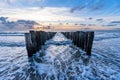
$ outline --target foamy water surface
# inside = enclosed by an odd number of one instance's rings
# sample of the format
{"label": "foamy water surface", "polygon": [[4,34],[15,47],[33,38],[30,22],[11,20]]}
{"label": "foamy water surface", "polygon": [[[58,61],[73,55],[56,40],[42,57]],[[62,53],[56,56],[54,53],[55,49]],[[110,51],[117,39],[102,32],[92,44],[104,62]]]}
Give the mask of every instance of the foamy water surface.
{"label": "foamy water surface", "polygon": [[[79,58],[75,58],[75,54],[79,52],[78,48],[72,45],[71,41],[66,39],[62,37],[61,41],[62,40],[68,41],[67,44],[56,45],[57,43],[55,45],[51,42],[46,43],[46,44],[41,51],[40,51],[30,59],[28,61],[27,52],[25,46],[25,41],[24,34],[22,33],[6,33],[1,32],[0,35],[0,80],[66,80],[64,79],[71,80],[69,79],[74,80],[119,80],[120,78],[120,32],[118,31],[96,31],[95,33],[95,37],[93,45],[92,54],[91,59],[90,57],[89,63],[85,64],[84,61],[85,57],[83,53]],[[56,42],[57,41],[59,41],[61,39],[58,40],[59,36],[58,34]],[[56,39],[56,38],[57,37],[53,38]],[[42,58],[41,56],[42,53]]]}

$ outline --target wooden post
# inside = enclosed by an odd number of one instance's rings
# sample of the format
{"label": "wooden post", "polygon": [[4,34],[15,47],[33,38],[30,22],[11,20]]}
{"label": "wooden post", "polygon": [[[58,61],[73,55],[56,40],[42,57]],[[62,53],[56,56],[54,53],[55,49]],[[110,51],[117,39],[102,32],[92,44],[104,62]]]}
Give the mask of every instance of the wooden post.
{"label": "wooden post", "polygon": [[[38,31],[30,31],[29,33],[25,33],[26,48],[28,53],[28,57],[30,57],[38,51],[40,50],[42,45],[45,45],[43,44],[47,41],[45,40],[48,40],[53,37],[56,33],[57,32],[52,32]],[[91,51],[94,37],[94,32],[90,31],[85,32],[81,31],[78,31],[74,32],[62,32],[62,35],[63,33],[66,38],[67,36],[67,38],[72,40],[74,44],[75,45],[81,48],[82,50],[86,51],[87,56],[88,55],[91,55]]]}
{"label": "wooden post", "polygon": [[87,42],[85,50],[87,54],[87,55],[91,55],[92,46],[94,37],[94,32],[87,32]]}
{"label": "wooden post", "polygon": [[79,47],[82,49],[84,49],[84,36],[85,32],[81,31],[78,33],[79,40],[78,38],[79,41],[78,46]]}
{"label": "wooden post", "polygon": [[42,39],[41,34],[42,36],[42,31],[36,31],[36,38],[37,46],[37,50],[38,52],[40,48],[41,50],[42,41],[41,37]]}
{"label": "wooden post", "polygon": [[69,33],[70,32],[66,32],[66,36],[65,37],[69,39],[70,38]]}
{"label": "wooden post", "polygon": [[36,37],[36,31],[30,31],[31,39],[34,52],[38,51],[37,50],[37,46]]}
{"label": "wooden post", "polygon": [[70,39],[73,40],[74,45],[78,46],[79,47],[83,50],[87,52],[86,53],[87,55],[91,55],[91,51],[94,37],[94,32],[90,31],[85,32],[81,31],[79,31],[75,32],[74,33],[72,32],[70,36],[71,36]]}
{"label": "wooden post", "polygon": [[37,52],[33,49],[33,47],[31,39],[31,34],[29,33],[25,33],[26,46],[27,51],[28,53],[28,57],[30,57],[34,54],[33,53]]}
{"label": "wooden post", "polygon": [[76,31],[75,34],[75,39],[74,43],[77,47],[78,45],[79,39],[78,35],[78,31]]}

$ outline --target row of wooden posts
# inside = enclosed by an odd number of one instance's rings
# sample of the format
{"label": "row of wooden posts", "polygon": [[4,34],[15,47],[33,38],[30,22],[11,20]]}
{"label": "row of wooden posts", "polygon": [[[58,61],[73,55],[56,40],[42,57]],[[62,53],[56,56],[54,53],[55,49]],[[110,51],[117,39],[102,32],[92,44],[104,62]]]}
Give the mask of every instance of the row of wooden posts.
{"label": "row of wooden posts", "polygon": [[[52,32],[38,31],[33,31],[35,30],[28,32],[30,33],[25,33],[26,47],[28,53],[28,57],[30,57],[34,54],[41,49],[42,45],[44,45],[44,44],[46,41],[47,40],[51,39],[56,33],[57,32]],[[92,31],[77,31],[75,32],[61,32],[65,37],[72,40],[74,45],[75,45],[85,51],[87,55],[91,55],[91,51],[94,37],[94,32]]]}

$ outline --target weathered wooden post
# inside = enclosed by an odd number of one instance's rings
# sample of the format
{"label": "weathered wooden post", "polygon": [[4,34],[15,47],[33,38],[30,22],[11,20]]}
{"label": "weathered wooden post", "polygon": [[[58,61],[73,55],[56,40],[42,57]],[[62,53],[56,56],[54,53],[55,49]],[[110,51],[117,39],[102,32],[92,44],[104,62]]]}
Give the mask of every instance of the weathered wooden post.
{"label": "weathered wooden post", "polygon": [[31,57],[33,53],[35,53],[37,51],[37,47],[36,36],[36,32],[34,31],[30,31],[29,33],[25,33],[26,47],[28,54],[29,57]]}
{"label": "weathered wooden post", "polygon": [[37,50],[38,52],[41,47],[40,44],[41,46],[41,34],[40,36],[41,32],[40,31],[36,31],[36,40],[37,46]]}
{"label": "weathered wooden post", "polygon": [[79,32],[78,31],[74,32],[74,36],[73,34],[74,38],[74,45],[78,46],[79,44]]}
{"label": "weathered wooden post", "polygon": [[38,51],[37,50],[37,46],[36,35],[36,31],[30,31],[31,38],[33,49],[34,52]]}
{"label": "weathered wooden post", "polygon": [[87,31],[89,32],[85,33],[87,34],[87,38],[86,42],[87,42],[85,49],[85,50],[87,54],[87,55],[91,55],[92,46],[94,37],[94,32]]}
{"label": "weathered wooden post", "polygon": [[52,32],[38,31],[30,31],[29,33],[25,33],[26,49],[27,49],[28,57],[30,57],[42,48],[40,47],[45,44],[43,43],[47,42],[45,41],[51,38],[55,35],[56,32]]}
{"label": "weathered wooden post", "polygon": [[84,38],[85,34],[84,36],[85,32],[81,31],[78,31],[78,37],[77,46],[81,48],[82,49],[84,49]]}
{"label": "weathered wooden post", "polygon": [[27,51],[28,55],[28,57],[33,56],[31,54],[33,53],[32,48],[32,43],[31,38],[29,33],[25,33],[26,46]]}
{"label": "weathered wooden post", "polygon": [[81,31],[77,31],[75,32],[62,32],[62,34],[64,34],[67,38],[72,40],[74,44],[75,45],[79,47],[86,52],[87,55],[91,55],[91,51],[94,37],[94,32],[92,31],[87,31],[85,32]]}
{"label": "weathered wooden post", "polygon": [[[30,57],[38,51],[40,50],[42,45],[44,45],[44,44],[46,41],[47,40],[53,37],[56,33],[57,32],[52,32],[38,31],[30,31],[29,33],[25,33],[26,47],[28,54],[29,58]],[[82,32],[84,31],[78,31],[74,32],[62,32],[63,35],[69,39],[71,39],[73,41],[74,45],[78,46],[80,48],[85,51],[87,55],[91,55],[91,51],[94,37],[94,32],[92,31]]]}

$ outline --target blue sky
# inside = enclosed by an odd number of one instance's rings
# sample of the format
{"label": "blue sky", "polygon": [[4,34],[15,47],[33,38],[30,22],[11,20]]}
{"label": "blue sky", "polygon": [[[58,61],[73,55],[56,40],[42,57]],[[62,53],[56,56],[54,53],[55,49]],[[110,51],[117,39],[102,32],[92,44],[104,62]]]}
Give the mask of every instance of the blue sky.
{"label": "blue sky", "polygon": [[97,19],[101,18],[103,19],[112,21],[113,20],[120,20],[120,0],[0,0],[0,16],[6,16],[10,18],[11,20],[22,19],[27,19],[39,21],[59,21],[57,20],[66,21],[84,21],[90,17],[94,18],[92,19]]}

